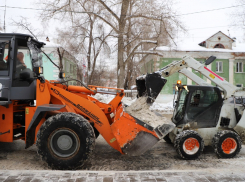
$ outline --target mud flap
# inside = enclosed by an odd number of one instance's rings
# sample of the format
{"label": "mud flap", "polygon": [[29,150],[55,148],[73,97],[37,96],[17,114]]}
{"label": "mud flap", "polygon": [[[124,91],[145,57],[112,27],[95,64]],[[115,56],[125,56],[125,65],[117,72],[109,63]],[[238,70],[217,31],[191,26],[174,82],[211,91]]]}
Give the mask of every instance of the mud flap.
{"label": "mud flap", "polygon": [[167,80],[164,78],[158,73],[150,73],[152,74],[148,74],[144,77],[138,77],[136,80],[136,84],[138,93],[138,97],[146,96],[147,98],[147,103],[153,103],[158,95],[161,91],[164,85],[166,84]]}

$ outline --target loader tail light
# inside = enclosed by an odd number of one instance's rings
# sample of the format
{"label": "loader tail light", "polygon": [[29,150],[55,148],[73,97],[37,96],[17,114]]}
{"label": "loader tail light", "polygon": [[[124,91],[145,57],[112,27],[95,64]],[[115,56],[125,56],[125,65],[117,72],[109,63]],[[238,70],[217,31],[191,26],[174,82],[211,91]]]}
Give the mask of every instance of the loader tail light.
{"label": "loader tail light", "polygon": [[181,85],[181,80],[177,80],[177,85]]}
{"label": "loader tail light", "polygon": [[33,71],[34,69],[34,73],[36,73],[38,75],[43,74],[43,67],[34,67]]}

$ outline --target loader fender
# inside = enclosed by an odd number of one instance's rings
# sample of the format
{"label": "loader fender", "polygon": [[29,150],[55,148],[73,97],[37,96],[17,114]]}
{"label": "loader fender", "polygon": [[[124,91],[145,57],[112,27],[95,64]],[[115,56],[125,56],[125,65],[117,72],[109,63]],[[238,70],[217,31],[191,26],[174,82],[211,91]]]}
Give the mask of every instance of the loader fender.
{"label": "loader fender", "polygon": [[65,107],[65,105],[51,104],[46,104],[38,106],[36,110],[29,126],[28,127],[26,134],[26,144],[25,149],[26,149],[34,144],[35,140],[35,134],[36,128],[40,122],[41,120],[45,115],[47,111],[52,111],[59,110]]}

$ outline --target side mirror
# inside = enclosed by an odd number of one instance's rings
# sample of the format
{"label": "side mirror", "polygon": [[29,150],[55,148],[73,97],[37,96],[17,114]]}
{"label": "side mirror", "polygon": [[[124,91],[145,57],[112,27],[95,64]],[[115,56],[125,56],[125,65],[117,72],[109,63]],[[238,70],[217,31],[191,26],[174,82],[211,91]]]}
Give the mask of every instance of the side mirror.
{"label": "side mirror", "polygon": [[205,65],[208,65],[213,62],[216,58],[215,56],[211,56],[205,61]]}

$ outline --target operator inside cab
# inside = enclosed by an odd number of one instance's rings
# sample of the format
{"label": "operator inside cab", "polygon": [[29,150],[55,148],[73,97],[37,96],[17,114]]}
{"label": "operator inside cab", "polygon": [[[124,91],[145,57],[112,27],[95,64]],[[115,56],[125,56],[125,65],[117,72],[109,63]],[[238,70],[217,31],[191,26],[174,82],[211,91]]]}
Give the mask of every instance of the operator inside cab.
{"label": "operator inside cab", "polygon": [[191,103],[191,107],[192,106],[198,107],[198,106],[200,102],[200,94],[196,94],[194,97],[194,102]]}
{"label": "operator inside cab", "polygon": [[[19,48],[16,57],[15,69],[14,73],[13,86],[18,87],[29,86],[33,80],[33,74],[31,70],[31,60],[30,58],[27,54],[27,48],[25,49],[22,47],[20,50]],[[27,62],[28,62],[29,61],[28,67],[26,63]],[[24,53],[25,51],[25,55]]]}
{"label": "operator inside cab", "polygon": [[18,52],[17,57],[17,65],[16,63],[17,66],[15,67],[19,67],[18,66],[23,68],[27,68],[26,67],[24,60],[24,56],[23,52]]}

